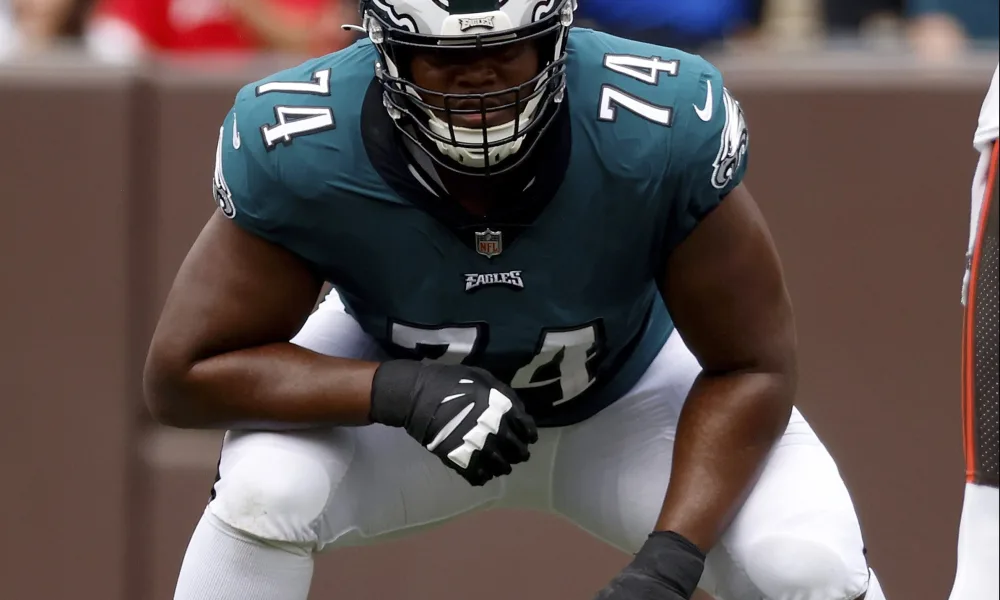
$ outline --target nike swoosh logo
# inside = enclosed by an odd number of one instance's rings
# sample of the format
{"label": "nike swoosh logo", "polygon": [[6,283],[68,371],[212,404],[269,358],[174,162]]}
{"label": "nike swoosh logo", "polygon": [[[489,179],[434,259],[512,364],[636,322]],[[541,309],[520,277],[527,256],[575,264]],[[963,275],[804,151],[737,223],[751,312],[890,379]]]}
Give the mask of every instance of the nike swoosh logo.
{"label": "nike swoosh logo", "polygon": [[233,136],[232,143],[234,149],[239,150],[241,146],[241,137],[238,129],[238,125],[237,120],[234,114],[233,127]]}
{"label": "nike swoosh logo", "polygon": [[706,81],[707,89],[707,93],[706,102],[704,108],[700,108],[696,105],[693,105],[696,113],[702,121],[707,122],[711,120],[713,112],[713,89],[711,80]]}

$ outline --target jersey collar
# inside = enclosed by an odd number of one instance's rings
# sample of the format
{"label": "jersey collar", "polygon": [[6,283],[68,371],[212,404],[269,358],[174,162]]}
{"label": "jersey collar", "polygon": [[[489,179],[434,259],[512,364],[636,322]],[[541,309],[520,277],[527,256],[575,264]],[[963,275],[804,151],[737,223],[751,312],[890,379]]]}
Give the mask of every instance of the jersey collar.
{"label": "jersey collar", "polygon": [[[472,215],[451,199],[433,167],[433,162],[427,157],[419,157],[420,149],[408,149],[405,136],[398,131],[383,105],[381,86],[374,80],[366,92],[361,115],[362,140],[369,159],[375,170],[395,193],[404,201],[424,211],[445,225],[469,245],[475,245],[474,231],[485,228],[501,230],[509,245],[522,232],[530,228],[555,197],[563,183],[570,162],[572,132],[567,101],[549,108],[560,111],[553,123],[530,156],[514,171],[513,176],[502,180],[510,199],[485,218]],[[494,180],[483,178],[484,185],[498,185]]]}

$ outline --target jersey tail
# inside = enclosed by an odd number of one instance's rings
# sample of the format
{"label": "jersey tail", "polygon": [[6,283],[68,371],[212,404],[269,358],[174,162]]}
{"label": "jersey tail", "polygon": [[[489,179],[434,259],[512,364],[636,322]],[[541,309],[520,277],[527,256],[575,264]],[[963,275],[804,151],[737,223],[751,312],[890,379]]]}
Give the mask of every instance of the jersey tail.
{"label": "jersey tail", "polygon": [[1000,156],[1000,142],[994,144],[985,195],[982,206],[971,260],[969,289],[964,318],[962,361],[963,378],[962,385],[964,434],[967,482],[997,487],[1000,482],[998,471],[1000,460],[998,417],[1000,413],[998,394],[998,308],[998,250],[1000,243],[998,184],[998,160]]}

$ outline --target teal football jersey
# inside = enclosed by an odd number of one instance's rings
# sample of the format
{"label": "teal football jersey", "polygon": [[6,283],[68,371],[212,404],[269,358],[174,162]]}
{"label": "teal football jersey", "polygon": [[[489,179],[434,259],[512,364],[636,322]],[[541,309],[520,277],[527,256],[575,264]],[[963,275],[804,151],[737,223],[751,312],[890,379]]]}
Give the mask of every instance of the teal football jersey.
{"label": "teal football jersey", "polygon": [[718,70],[698,56],[576,28],[570,33],[566,95],[555,119],[525,163],[530,175],[523,190],[511,194],[510,206],[485,219],[471,216],[443,195],[406,146],[382,104],[382,89],[373,76],[378,53],[367,40],[242,88],[221,129],[214,186],[221,211],[245,229],[295,253],[341,292],[349,311],[389,355],[481,366],[510,383],[542,426],[559,426],[586,419],[621,397],[642,376],[674,328],[657,288],[667,256],[742,179],[747,165],[748,137],[741,109],[725,89]]}

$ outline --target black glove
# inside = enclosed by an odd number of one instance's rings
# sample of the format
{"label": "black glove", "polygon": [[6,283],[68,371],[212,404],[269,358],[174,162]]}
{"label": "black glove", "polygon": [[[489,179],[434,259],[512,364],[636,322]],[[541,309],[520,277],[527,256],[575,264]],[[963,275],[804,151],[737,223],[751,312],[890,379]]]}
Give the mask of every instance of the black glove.
{"label": "black glove", "polygon": [[482,369],[459,365],[446,365],[406,360],[393,360],[381,364],[374,375],[370,415],[373,422],[404,428],[410,435],[473,485],[479,487],[496,477],[509,474],[513,465],[529,459],[528,445],[538,441],[536,425],[513,390]]}
{"label": "black glove", "polygon": [[596,596],[595,600],[691,600],[704,569],[705,556],[699,548],[679,534],[672,532],[653,532],[629,565],[628,565]]}

